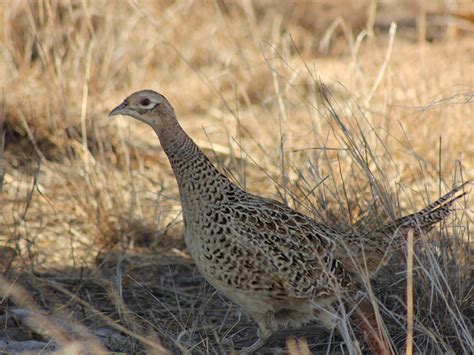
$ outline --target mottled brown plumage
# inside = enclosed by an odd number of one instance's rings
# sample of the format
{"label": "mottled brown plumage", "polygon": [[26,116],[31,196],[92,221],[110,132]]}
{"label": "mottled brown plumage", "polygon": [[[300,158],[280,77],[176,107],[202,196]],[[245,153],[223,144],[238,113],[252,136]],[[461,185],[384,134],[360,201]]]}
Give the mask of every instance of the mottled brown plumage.
{"label": "mottled brown plumage", "polygon": [[144,90],[133,94],[111,112],[111,116],[119,114],[131,116],[150,125],[155,131],[170,162],[178,184],[185,225],[185,238],[188,249],[201,273],[214,287],[243,308],[259,325],[259,340],[244,352],[251,353],[263,346],[271,334],[280,327],[297,326],[316,318],[329,325],[330,321],[323,309],[331,310],[331,304],[337,299],[349,296],[360,287],[361,281],[357,268],[367,264],[369,275],[373,274],[380,265],[389,245],[396,247],[401,245],[402,237],[411,227],[418,233],[425,232],[451,212],[453,202],[460,197],[457,188],[417,213],[401,218],[365,235],[356,235],[343,233],[308,217],[279,202],[251,194],[234,185],[227,177],[220,173],[180,126],[170,103],[160,94],[150,90]]}

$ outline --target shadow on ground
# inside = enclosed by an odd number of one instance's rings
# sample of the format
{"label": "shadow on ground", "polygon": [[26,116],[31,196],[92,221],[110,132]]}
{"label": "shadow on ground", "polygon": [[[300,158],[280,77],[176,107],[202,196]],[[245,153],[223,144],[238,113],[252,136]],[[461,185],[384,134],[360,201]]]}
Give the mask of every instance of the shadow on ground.
{"label": "shadow on ground", "polygon": [[[135,336],[139,335],[157,343],[174,353],[188,351],[194,354],[215,353],[226,353],[245,347],[256,341],[256,324],[240,312],[239,308],[217,293],[202,277],[186,254],[175,249],[176,255],[150,254],[136,254],[116,252],[100,254],[97,258],[97,268],[50,270],[40,273],[32,272],[14,273],[11,267],[6,273],[7,280],[24,288],[31,297],[31,306],[7,299],[0,306],[0,324],[2,331],[0,338],[0,348],[6,351],[50,351],[58,347],[51,336],[54,328],[58,329],[71,341],[75,340],[86,341],[91,338],[99,340],[109,351],[127,353],[147,353],[151,348]],[[287,337],[306,338],[310,350],[314,353],[332,351],[342,345],[339,339],[332,336],[330,332],[316,323],[311,323],[302,329],[281,331],[273,337],[262,353],[273,353],[285,350]],[[52,324],[38,324],[42,320],[34,321],[37,308]],[[129,334],[117,328],[117,324],[125,328]]]}

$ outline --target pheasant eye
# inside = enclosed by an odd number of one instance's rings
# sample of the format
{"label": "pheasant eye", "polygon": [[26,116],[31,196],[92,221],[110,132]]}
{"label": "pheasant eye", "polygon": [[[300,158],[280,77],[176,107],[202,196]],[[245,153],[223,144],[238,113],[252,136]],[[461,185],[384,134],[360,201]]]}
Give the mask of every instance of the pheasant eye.
{"label": "pheasant eye", "polygon": [[146,98],[141,100],[141,105],[146,106],[147,106],[152,102],[148,99]]}

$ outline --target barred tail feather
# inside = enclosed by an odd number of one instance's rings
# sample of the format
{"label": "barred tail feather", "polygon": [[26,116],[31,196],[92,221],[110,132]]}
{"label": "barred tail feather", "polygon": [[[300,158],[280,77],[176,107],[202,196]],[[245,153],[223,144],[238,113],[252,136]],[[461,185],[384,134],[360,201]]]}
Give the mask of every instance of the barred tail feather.
{"label": "barred tail feather", "polygon": [[427,232],[437,223],[441,221],[454,211],[453,206],[454,202],[466,195],[468,192],[463,192],[459,194],[470,181],[468,181],[455,188],[418,212],[400,218],[383,226],[370,234],[379,234],[381,233],[390,236],[396,232],[404,234],[410,229],[414,229],[415,235],[420,233]]}
{"label": "barred tail feather", "polygon": [[416,237],[431,230],[435,224],[441,221],[454,211],[453,204],[468,193],[464,191],[464,187],[471,182],[468,181],[450,191],[434,202],[417,212],[400,218],[392,222],[386,224],[361,236],[349,238],[353,248],[357,245],[361,248],[357,250],[364,258],[366,264],[371,274],[373,274],[383,265],[389,260],[393,250],[400,248],[410,229],[413,229]]}

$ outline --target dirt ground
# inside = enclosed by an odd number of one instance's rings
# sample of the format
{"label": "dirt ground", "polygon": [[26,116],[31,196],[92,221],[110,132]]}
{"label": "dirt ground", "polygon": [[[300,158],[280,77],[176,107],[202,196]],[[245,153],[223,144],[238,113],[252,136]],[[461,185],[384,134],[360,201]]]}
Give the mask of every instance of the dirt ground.
{"label": "dirt ground", "polygon": [[[182,219],[177,188],[172,171],[154,133],[148,127],[123,117],[108,119],[107,113],[133,91],[148,88],[162,92],[173,104],[183,127],[221,170],[246,190],[282,201],[308,215],[343,230],[369,230],[387,220],[416,211],[460,183],[474,178],[474,8],[471,1],[328,1],[181,1],[84,1],[75,0],[11,1],[1,4],[1,21],[0,171],[0,351],[61,352],[69,354],[105,351],[123,353],[226,353],[244,347],[256,339],[256,325],[201,278],[184,246]],[[468,353],[472,343],[473,316],[472,207],[469,194],[457,204],[455,213],[417,244],[414,275],[416,303],[414,349],[420,353]],[[376,299],[385,335],[397,352],[406,352],[405,251],[398,251],[366,292]],[[303,329],[281,331],[264,350],[264,354],[282,351],[290,345],[290,353],[364,353],[365,343],[345,344],[339,335],[314,322]],[[329,90],[335,116],[321,97],[322,90]],[[301,340],[299,351],[295,350],[291,339]]]}

